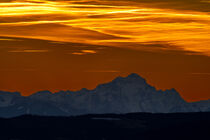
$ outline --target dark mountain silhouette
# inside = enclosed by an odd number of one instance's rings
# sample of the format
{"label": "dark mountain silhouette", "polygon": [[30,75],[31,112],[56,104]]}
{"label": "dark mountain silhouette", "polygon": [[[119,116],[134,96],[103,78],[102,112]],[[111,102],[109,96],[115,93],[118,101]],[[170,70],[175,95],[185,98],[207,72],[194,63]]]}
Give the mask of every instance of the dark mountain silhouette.
{"label": "dark mountain silhouette", "polygon": [[131,113],[122,115],[118,114],[106,114],[88,115],[73,117],[47,117],[33,116],[27,115],[13,118],[5,119],[0,119],[0,139],[3,140],[146,140],[159,139],[164,140],[201,139],[201,140],[210,138],[210,113],[177,113],[161,114],[139,113]]}
{"label": "dark mountain silhouette", "polygon": [[143,78],[138,75],[133,73],[125,77],[118,77],[111,82],[99,85],[93,90],[83,89],[79,91],[71,92],[73,91],[63,91],[52,93],[49,91],[41,91],[33,94],[27,97],[21,96],[21,94],[16,92],[13,93],[0,91],[0,117],[12,117],[27,114],[39,115],[46,116],[66,116],[88,114],[96,114],[115,113],[119,114],[135,112],[165,113],[184,112],[210,112],[210,100],[188,103],[183,99],[175,89],[165,90],[166,91],[158,90],[148,84]]}

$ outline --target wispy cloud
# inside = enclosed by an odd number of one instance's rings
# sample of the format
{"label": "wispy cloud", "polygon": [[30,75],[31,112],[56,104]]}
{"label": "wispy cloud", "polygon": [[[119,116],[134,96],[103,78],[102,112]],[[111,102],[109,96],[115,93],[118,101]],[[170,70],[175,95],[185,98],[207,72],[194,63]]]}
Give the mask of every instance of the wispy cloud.
{"label": "wispy cloud", "polygon": [[[210,30],[210,16],[209,12],[210,4],[208,1],[189,0],[191,1],[182,0],[173,1],[167,0],[160,0],[156,1],[150,0],[135,0],[129,1],[125,0],[117,1],[100,1],[77,0],[79,1],[55,0],[19,0],[13,1],[3,0],[5,1],[0,3],[0,35],[3,36],[17,37],[32,38],[64,42],[70,42],[85,43],[99,45],[105,45],[115,47],[125,47],[129,49],[133,49],[146,50],[141,44],[150,43],[159,41],[160,42],[169,44],[168,50],[183,50],[188,52],[190,51],[205,55],[210,56],[210,42],[209,38]],[[73,52],[77,55],[89,54],[92,52]],[[157,48],[155,49],[150,48],[150,51],[157,51]],[[133,44],[138,47],[129,46]],[[164,50],[166,49],[159,48],[159,50]]]}
{"label": "wispy cloud", "polygon": [[98,53],[94,50],[81,50],[81,51],[70,53],[76,55],[80,55],[93,54]]}
{"label": "wispy cloud", "polygon": [[86,53],[90,53],[93,54],[97,52],[94,50],[81,50],[81,52]]}
{"label": "wispy cloud", "polygon": [[0,71],[5,72],[22,72],[20,71],[31,72],[36,71],[36,69],[30,68],[23,69],[25,68],[21,69],[0,69]]}
{"label": "wispy cloud", "polygon": [[0,41],[14,41],[16,39],[6,38],[0,38]]}
{"label": "wispy cloud", "polygon": [[206,76],[210,76],[210,73],[191,73],[189,74],[196,75],[201,75]]}
{"label": "wispy cloud", "polygon": [[49,52],[49,50],[12,50],[7,52],[14,53],[42,53]]}
{"label": "wispy cloud", "polygon": [[89,71],[85,71],[85,72],[98,73],[117,73],[121,71],[113,70],[91,70]]}

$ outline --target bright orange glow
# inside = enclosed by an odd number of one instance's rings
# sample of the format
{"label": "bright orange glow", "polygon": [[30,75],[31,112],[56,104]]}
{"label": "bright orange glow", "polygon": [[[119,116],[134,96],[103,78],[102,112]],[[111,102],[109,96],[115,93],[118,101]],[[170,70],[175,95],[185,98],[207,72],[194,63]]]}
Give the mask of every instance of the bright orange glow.
{"label": "bright orange glow", "polygon": [[[86,72],[94,72],[99,73],[103,78],[104,73],[117,73],[122,75],[131,72],[136,72],[148,77],[151,83],[161,88],[173,87],[166,84],[162,81],[157,82],[143,72],[153,70],[156,66],[155,59],[146,70],[137,70],[141,66],[132,65],[125,62],[127,57],[134,56],[128,53],[123,53],[119,56],[122,60],[107,54],[115,54],[115,51],[120,53],[126,50],[135,52],[162,53],[177,55],[176,62],[170,62],[170,65],[175,65],[179,59],[178,57],[180,53],[185,56],[193,57],[190,62],[187,60],[191,68],[196,67],[200,67],[200,69],[195,68],[195,71],[185,72],[190,69],[186,67],[179,71],[183,73],[210,73],[209,59],[210,53],[210,11],[208,11],[209,1],[192,0],[192,2],[178,0],[172,4],[170,1],[157,2],[141,0],[121,0],[117,1],[111,0],[96,0],[92,1],[88,0],[13,0],[7,2],[0,2],[0,41],[2,44],[0,52],[8,60],[1,60],[0,64],[2,63],[0,70],[4,72],[8,71],[7,75],[18,78],[18,72],[12,76],[9,74],[11,67],[35,67],[40,69],[46,66],[36,63],[36,61],[48,60],[47,55],[53,61],[46,65],[54,64],[55,67],[59,67],[62,69],[54,71],[61,71],[75,67]],[[101,66],[101,70],[96,67],[81,68],[89,59],[89,63],[96,63],[92,57],[96,57],[101,58],[105,58],[102,63],[106,66]],[[10,62],[10,56],[16,56],[26,64],[20,66],[14,62]],[[180,86],[177,81],[175,84],[183,94],[187,93],[188,99],[191,90],[184,93],[185,89],[190,89],[186,86]],[[99,83],[98,81],[91,84],[73,84],[74,86],[79,88],[83,86],[92,87]],[[160,59],[166,64],[161,66],[163,71],[169,61]],[[42,74],[46,76],[46,79],[50,80],[49,76],[37,70],[37,74]],[[10,88],[2,83],[0,87],[6,90]],[[32,44],[26,42],[34,39],[38,41]],[[135,55],[135,62],[140,62],[139,56]],[[120,64],[120,70],[115,68],[115,63]],[[60,60],[62,56],[61,54],[65,55],[65,59]],[[107,52],[106,49],[113,49],[114,51]],[[74,60],[69,60],[69,57],[76,57]],[[22,89],[15,85],[13,89]],[[196,61],[201,59],[202,56],[202,62],[199,63]],[[146,55],[143,59],[148,62]],[[209,93],[210,91],[206,89],[205,94]],[[100,81],[107,81],[107,77]],[[206,9],[202,8],[204,2]],[[83,57],[89,57],[84,60],[82,62]],[[32,57],[26,62],[27,57]],[[163,74],[166,79],[168,74]],[[194,57],[200,57],[194,61]],[[158,73],[154,77],[159,78]],[[25,68],[24,71],[32,68]],[[5,81],[9,80],[5,76]],[[205,99],[210,96],[205,95]],[[40,55],[36,58],[34,55]],[[71,61],[71,68],[70,66],[69,61]],[[67,85],[63,87],[67,89]],[[63,88],[61,85],[57,87]],[[170,60],[175,61],[175,59]]]}
{"label": "bright orange glow", "polygon": [[[95,4],[79,4],[74,1],[54,1],[40,0],[26,1],[23,0],[6,3],[0,3],[0,12],[1,10],[0,18],[5,21],[0,24],[0,28],[5,28],[5,30],[1,30],[0,35],[3,36],[24,37],[67,42],[69,41],[82,42],[83,35],[75,36],[70,36],[64,32],[62,36],[59,32],[57,36],[52,34],[48,30],[40,32],[37,24],[59,24],[53,28],[58,28],[58,33],[61,25],[63,25],[65,30],[68,30],[69,34],[76,32],[71,28],[76,28],[82,30],[86,30],[86,35],[91,36],[94,34],[102,34],[102,36],[119,37],[117,38],[91,38],[85,43],[94,44],[103,44],[114,46],[119,46],[118,43],[121,42],[148,43],[157,41],[164,44],[166,42],[174,47],[168,48],[169,49],[181,49],[205,54],[206,55],[210,55],[210,42],[209,38],[210,30],[210,17],[209,13],[205,12],[165,9],[145,7],[138,3],[135,6],[132,2],[131,5],[118,5],[113,5],[112,2],[103,1],[99,1]],[[19,32],[14,32],[6,29],[8,26],[13,28],[20,27],[24,28],[24,31]],[[31,34],[30,30],[31,26],[39,33],[35,34]],[[134,49],[143,49],[137,47]],[[202,45],[199,44],[203,41]],[[44,16],[40,18],[39,16]]]}

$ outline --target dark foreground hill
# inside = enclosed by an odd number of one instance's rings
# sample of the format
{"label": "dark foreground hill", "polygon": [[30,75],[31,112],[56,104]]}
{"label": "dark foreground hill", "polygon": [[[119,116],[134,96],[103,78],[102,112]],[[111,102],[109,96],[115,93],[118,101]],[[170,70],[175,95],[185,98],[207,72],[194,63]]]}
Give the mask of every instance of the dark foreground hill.
{"label": "dark foreground hill", "polygon": [[22,116],[14,118],[6,119],[4,118],[0,119],[0,140],[65,140],[137,140],[160,139],[174,140],[185,139],[210,139],[210,113],[183,113],[161,114],[139,113],[131,113],[133,114],[118,115],[114,114],[98,115],[86,115],[74,117],[54,117],[26,116]]}

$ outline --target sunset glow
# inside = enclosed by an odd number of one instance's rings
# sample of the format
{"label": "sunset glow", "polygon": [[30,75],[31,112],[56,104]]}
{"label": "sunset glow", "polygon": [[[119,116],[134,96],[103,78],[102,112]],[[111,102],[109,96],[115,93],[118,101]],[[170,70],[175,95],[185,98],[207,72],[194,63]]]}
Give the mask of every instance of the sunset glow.
{"label": "sunset glow", "polygon": [[[28,69],[45,69],[44,61],[50,65],[55,64],[53,68],[57,69],[59,77],[61,71],[72,70],[72,67],[76,67],[84,72],[99,71],[98,73],[105,73],[126,74],[134,70],[149,79],[152,84],[158,87],[165,88],[172,87],[167,85],[163,86],[165,82],[161,81],[155,81],[147,71],[154,70],[152,66],[148,66],[148,69],[141,69],[136,63],[132,65],[133,62],[125,62],[126,57],[134,56],[131,54],[127,55],[128,52],[165,53],[174,53],[173,56],[181,53],[184,57],[194,57],[185,63],[190,65],[189,68],[184,68],[176,73],[173,77],[178,73],[185,73],[189,74],[194,73],[207,73],[208,77],[205,81],[209,81],[210,65],[210,11],[195,6],[192,4],[198,5],[204,1],[193,0],[194,3],[185,3],[185,1],[176,4],[171,4],[170,1],[148,3],[144,0],[121,1],[107,0],[45,0],[3,0],[0,4],[0,42],[2,42],[0,50],[1,56],[5,58],[1,63],[0,71],[4,71],[8,77],[18,78],[22,74],[12,73],[7,69],[19,68],[23,70]],[[84,83],[69,83],[74,90],[84,86],[92,88],[100,82],[107,81],[114,77],[114,75],[104,78],[106,74],[103,74],[102,79],[93,81],[91,85]],[[170,59],[171,61],[161,58],[164,63],[158,74],[155,71],[155,77],[159,77],[160,73],[165,73],[163,65],[168,64],[182,66],[180,59],[182,57]],[[19,84],[10,87],[5,86],[12,78],[3,77],[5,84],[2,81],[0,88],[7,90],[11,88],[11,90],[23,90]],[[97,64],[96,59],[92,59],[95,55],[99,55],[98,58],[104,57],[103,66],[86,66],[87,60],[91,65]],[[113,54],[123,52],[122,50],[129,50],[121,54],[122,60],[115,59]],[[23,64],[18,64],[11,61],[11,55],[19,55],[12,57],[17,58]],[[210,98],[209,88],[204,90],[205,94],[200,98]],[[185,93],[181,85],[180,90],[187,99],[190,95],[190,90]],[[49,73],[42,72],[44,78],[51,80]],[[68,89],[66,84],[64,87],[58,85],[55,89],[51,87],[51,90],[56,90],[60,88]],[[126,65],[116,70],[115,63]],[[68,58],[61,58],[63,55],[71,57],[80,57],[69,60]],[[152,57],[144,57],[145,61],[150,62]],[[106,51],[108,49],[113,49],[109,56]],[[153,67],[159,67],[154,59]],[[136,61],[142,61],[142,63],[147,63],[139,59],[136,54]],[[32,92],[35,90],[25,90],[24,93],[28,92]],[[33,44],[27,43],[27,40],[32,40]],[[210,5],[209,1],[205,1],[206,6]],[[80,44],[79,46],[71,45],[76,43]],[[88,57],[84,62],[82,57]],[[174,86],[179,86],[178,80]],[[72,81],[77,77],[72,76]],[[16,45],[22,41],[22,45]],[[33,86],[25,84],[30,88]],[[168,77],[166,73],[163,77]],[[39,89],[44,89],[39,85]],[[40,56],[36,58],[37,53]],[[187,89],[190,87],[183,86]]]}
{"label": "sunset glow", "polygon": [[[166,49],[172,50],[179,49],[201,53],[205,55],[210,55],[210,42],[209,38],[210,32],[210,17],[209,12],[204,12],[154,8],[146,7],[139,3],[132,3],[129,5],[125,5],[119,1],[118,5],[115,5],[111,2],[98,0],[93,4],[84,3],[84,1],[57,1],[37,0],[27,1],[22,0],[20,1],[14,1],[7,3],[0,3],[0,10],[1,12],[0,17],[1,21],[0,26],[1,30],[0,35],[5,36],[19,37],[34,38],[48,40],[69,42],[83,42],[82,40],[88,36],[89,38],[85,43],[94,44],[104,44],[118,47],[120,42],[130,42],[138,44],[146,44],[155,42],[159,42],[161,44],[168,44],[172,45]],[[50,24],[54,29],[57,29],[57,35],[52,34],[49,30],[43,31],[38,25]],[[11,31],[12,28],[19,28],[22,30],[17,32]],[[75,30],[82,31],[76,35],[68,35],[71,34],[75,34]],[[31,27],[39,33],[31,33]],[[62,33],[63,29],[69,32],[67,33]],[[94,37],[98,35],[102,36],[100,38]],[[135,49],[143,49],[140,47],[135,47]],[[133,49],[133,47],[125,46],[126,47]]]}

